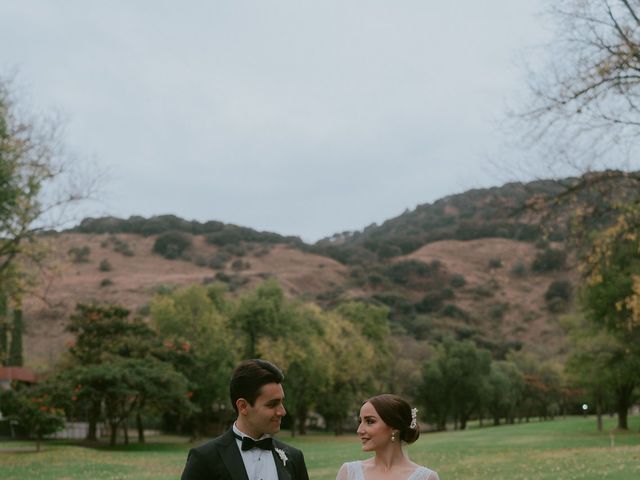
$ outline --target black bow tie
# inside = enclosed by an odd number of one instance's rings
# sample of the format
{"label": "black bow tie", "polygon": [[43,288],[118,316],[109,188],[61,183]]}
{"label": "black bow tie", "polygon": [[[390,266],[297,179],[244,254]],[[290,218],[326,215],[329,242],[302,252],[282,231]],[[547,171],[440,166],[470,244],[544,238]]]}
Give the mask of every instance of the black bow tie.
{"label": "black bow tie", "polygon": [[241,437],[234,433],[235,437],[242,440],[242,444],[241,448],[243,452],[255,448],[259,448],[265,450],[273,450],[273,438],[269,437],[259,440],[255,440],[247,436]]}

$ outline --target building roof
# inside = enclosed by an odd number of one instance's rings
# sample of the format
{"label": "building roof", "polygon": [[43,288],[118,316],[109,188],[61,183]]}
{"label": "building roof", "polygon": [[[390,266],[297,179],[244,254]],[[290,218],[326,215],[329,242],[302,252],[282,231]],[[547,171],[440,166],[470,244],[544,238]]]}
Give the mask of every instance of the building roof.
{"label": "building roof", "polygon": [[33,383],[37,383],[37,378],[35,373],[31,369],[23,367],[0,367],[0,381],[19,381]]}

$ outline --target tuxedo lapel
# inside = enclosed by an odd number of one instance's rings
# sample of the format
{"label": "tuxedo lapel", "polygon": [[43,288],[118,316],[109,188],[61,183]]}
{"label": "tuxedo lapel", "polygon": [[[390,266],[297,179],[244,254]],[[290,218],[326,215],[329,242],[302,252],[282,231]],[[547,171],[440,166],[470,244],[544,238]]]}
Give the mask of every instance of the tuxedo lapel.
{"label": "tuxedo lapel", "polygon": [[229,472],[232,479],[236,480],[249,480],[243,461],[232,430],[229,430],[221,439],[221,447],[220,451],[223,463]]}

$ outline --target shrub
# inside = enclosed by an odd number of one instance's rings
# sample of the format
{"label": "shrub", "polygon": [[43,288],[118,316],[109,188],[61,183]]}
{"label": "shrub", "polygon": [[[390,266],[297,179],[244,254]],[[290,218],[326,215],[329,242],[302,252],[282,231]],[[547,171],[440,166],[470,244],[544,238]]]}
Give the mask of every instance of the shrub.
{"label": "shrub", "polygon": [[525,264],[521,261],[517,261],[513,266],[510,271],[511,274],[516,277],[521,278],[527,275],[527,268]]}
{"label": "shrub", "polygon": [[228,261],[231,259],[231,255],[226,252],[222,250],[218,252],[210,259],[208,264],[210,268],[215,269],[223,269]]}
{"label": "shrub", "polygon": [[503,264],[502,265],[502,260],[499,258],[493,258],[491,259],[490,259],[488,264],[491,269],[501,268]]}
{"label": "shrub", "polygon": [[134,254],[133,250],[131,248],[127,242],[116,237],[111,237],[113,238],[114,250],[115,251],[125,256],[133,256]]}
{"label": "shrub", "polygon": [[466,280],[464,276],[460,274],[454,274],[451,279],[450,281],[450,285],[454,288],[460,288],[466,285]]}
{"label": "shrub", "polygon": [[192,238],[186,234],[176,231],[160,234],[156,239],[153,247],[153,251],[168,259],[176,259],[183,256],[186,251],[192,246]]}
{"label": "shrub", "polygon": [[90,247],[85,245],[81,247],[72,247],[68,250],[68,254],[71,258],[74,263],[84,263],[89,262],[90,251],[91,253]]}
{"label": "shrub", "polygon": [[246,255],[247,251],[247,247],[245,245],[241,244],[229,244],[222,247],[221,251],[226,252],[228,255],[233,256],[238,256],[240,257]]}
{"label": "shrub", "polygon": [[535,258],[531,266],[532,270],[539,273],[564,269],[566,258],[566,252],[562,250],[552,249],[549,248],[537,253]]}
{"label": "shrub", "polygon": [[464,320],[468,319],[468,314],[464,310],[457,306],[453,304],[446,304],[442,309],[440,313],[444,316]]}
{"label": "shrub", "polygon": [[104,272],[113,270],[112,269],[112,266],[108,259],[104,259],[100,262],[99,266],[99,270]]}
{"label": "shrub", "polygon": [[392,281],[397,284],[404,285],[408,284],[417,278],[422,278],[434,276],[441,268],[441,263],[436,260],[433,261],[428,264],[423,262],[412,260],[403,261],[395,263],[385,268],[384,274]]}
{"label": "shrub", "polygon": [[100,287],[105,287],[113,285],[114,282],[110,279],[108,278],[106,278],[100,281]]}
{"label": "shrub", "polygon": [[416,303],[415,306],[416,311],[422,313],[429,313],[438,311],[442,306],[444,300],[451,299],[454,295],[453,290],[447,288],[437,290],[433,290],[424,295],[420,302]]}
{"label": "shrub", "polygon": [[555,298],[558,298],[564,301],[569,301],[571,297],[572,293],[572,287],[570,282],[566,280],[556,280],[551,283],[545,293],[544,297],[547,302],[551,301]]}
{"label": "shrub", "polygon": [[503,319],[505,313],[509,308],[509,303],[501,303],[495,305],[490,308],[489,314],[490,318],[495,321],[499,321]]}
{"label": "shrub", "polygon": [[240,259],[236,259],[231,265],[231,268],[236,271],[245,270],[250,268],[251,266],[249,262],[246,262]]}

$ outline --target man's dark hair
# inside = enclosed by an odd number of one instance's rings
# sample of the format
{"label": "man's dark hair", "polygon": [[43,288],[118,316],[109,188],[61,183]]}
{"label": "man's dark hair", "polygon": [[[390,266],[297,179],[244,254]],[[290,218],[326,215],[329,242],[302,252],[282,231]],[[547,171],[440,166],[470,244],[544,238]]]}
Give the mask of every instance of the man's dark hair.
{"label": "man's dark hair", "polygon": [[229,388],[231,402],[234,409],[237,413],[236,401],[240,398],[244,398],[252,407],[260,393],[262,386],[271,383],[282,383],[284,376],[281,370],[276,366],[268,361],[257,359],[244,360],[236,366],[231,378]]}

